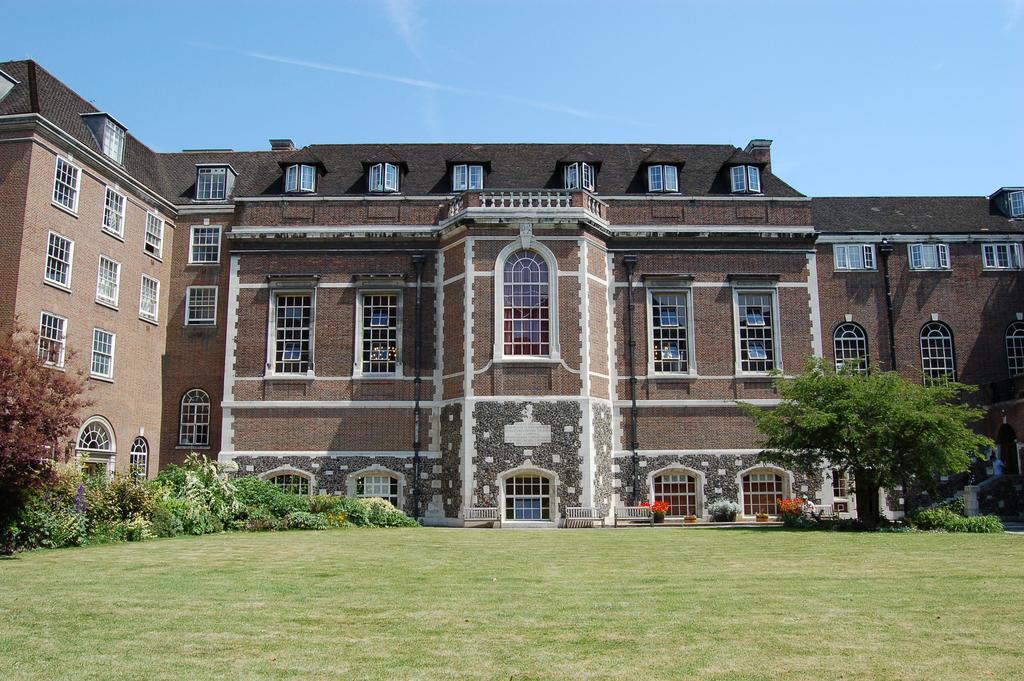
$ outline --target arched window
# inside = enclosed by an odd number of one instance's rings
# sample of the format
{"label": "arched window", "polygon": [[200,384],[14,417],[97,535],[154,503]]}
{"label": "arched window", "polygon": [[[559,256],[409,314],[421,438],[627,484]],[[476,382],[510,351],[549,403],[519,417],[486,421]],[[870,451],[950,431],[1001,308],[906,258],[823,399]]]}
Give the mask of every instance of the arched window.
{"label": "arched window", "polygon": [[357,497],[368,498],[381,498],[386,500],[399,508],[399,481],[396,477],[383,473],[374,473],[357,477],[355,489]]}
{"label": "arched window", "polygon": [[112,429],[108,421],[101,417],[97,416],[85,422],[80,430],[77,443],[78,453],[83,463],[86,473],[90,474],[109,475],[113,470],[113,461],[116,451],[116,445]]}
{"label": "arched window", "polygon": [[952,332],[945,323],[932,321],[922,327],[920,339],[923,376],[926,382],[944,380],[956,380],[956,374],[954,344]]}
{"label": "arched window", "polygon": [[293,473],[281,473],[273,476],[269,478],[269,482],[274,485],[283,492],[302,495],[308,495],[310,492],[310,482],[308,477]]}
{"label": "arched window", "polygon": [[778,513],[778,503],[784,496],[783,476],[778,472],[770,470],[759,470],[750,472],[742,476],[743,506],[743,515],[769,514],[773,515]]}
{"label": "arched window", "polygon": [[209,446],[210,416],[210,399],[207,393],[199,389],[190,389],[183,397],[181,403],[179,437],[179,445],[190,446]]}
{"label": "arched window", "polygon": [[148,443],[144,437],[139,436],[134,439],[130,449],[129,466],[130,474],[135,477],[142,478],[147,477],[148,471]]}
{"label": "arched window", "polygon": [[1024,322],[1020,321],[1015,321],[1007,328],[1006,335],[1006,348],[1009,373],[1010,377],[1014,377],[1024,375]]}
{"label": "arched window", "polygon": [[698,515],[698,500],[697,481],[695,477],[682,471],[675,471],[658,475],[653,478],[653,493],[654,501],[666,501],[669,505],[668,516],[679,516]]}
{"label": "arched window", "polygon": [[505,519],[512,521],[550,521],[552,517],[552,492],[550,479],[542,475],[533,473],[515,475],[507,478],[504,483],[505,505]]}
{"label": "arched window", "polygon": [[503,355],[508,356],[547,357],[550,353],[550,282],[548,265],[544,258],[535,251],[519,250],[509,255],[505,261],[503,275]]}
{"label": "arched window", "polygon": [[836,370],[839,371],[848,364],[854,367],[857,373],[866,374],[868,370],[868,350],[866,334],[864,330],[858,323],[845,323],[838,326],[834,333],[834,342],[835,364]]}

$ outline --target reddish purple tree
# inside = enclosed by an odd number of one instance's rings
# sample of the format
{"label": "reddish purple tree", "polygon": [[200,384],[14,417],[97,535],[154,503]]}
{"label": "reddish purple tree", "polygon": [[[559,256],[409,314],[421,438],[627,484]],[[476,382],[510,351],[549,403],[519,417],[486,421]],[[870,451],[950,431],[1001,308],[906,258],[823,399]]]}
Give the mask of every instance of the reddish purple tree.
{"label": "reddish purple tree", "polygon": [[11,523],[27,501],[50,481],[53,474],[53,460],[59,458],[64,451],[69,436],[78,425],[80,411],[91,403],[83,397],[85,382],[82,372],[64,371],[45,365],[46,353],[41,351],[38,337],[17,327],[12,335],[0,338],[0,552],[6,546]]}

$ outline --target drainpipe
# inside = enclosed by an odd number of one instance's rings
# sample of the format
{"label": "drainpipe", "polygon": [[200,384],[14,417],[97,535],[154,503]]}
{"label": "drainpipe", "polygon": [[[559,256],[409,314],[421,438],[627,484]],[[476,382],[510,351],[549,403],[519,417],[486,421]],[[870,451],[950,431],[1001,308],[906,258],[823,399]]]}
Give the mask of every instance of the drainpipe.
{"label": "drainpipe", "polygon": [[883,238],[878,248],[882,267],[886,305],[889,342],[890,364],[889,370],[897,371],[895,328],[894,310],[889,267],[889,258],[895,249],[888,240]]}
{"label": "drainpipe", "polygon": [[636,393],[637,378],[635,371],[634,305],[633,298],[633,277],[638,259],[636,255],[625,255],[622,260],[627,272],[628,289],[627,294],[627,357],[631,406],[630,437],[630,448],[632,452],[633,485],[632,498],[632,505],[640,505],[640,481],[637,430],[637,419],[638,413]]}
{"label": "drainpipe", "polygon": [[419,520],[421,513],[421,495],[420,488],[422,413],[420,404],[422,393],[422,304],[422,281],[423,269],[427,259],[426,254],[414,254],[411,258],[416,274],[415,328],[414,343],[414,438],[413,477],[414,518]]}

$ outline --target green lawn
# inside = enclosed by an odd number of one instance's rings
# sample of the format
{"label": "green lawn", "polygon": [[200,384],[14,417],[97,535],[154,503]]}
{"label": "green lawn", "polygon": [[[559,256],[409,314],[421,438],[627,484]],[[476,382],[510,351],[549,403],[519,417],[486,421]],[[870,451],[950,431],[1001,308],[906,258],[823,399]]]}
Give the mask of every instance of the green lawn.
{"label": "green lawn", "polygon": [[0,562],[0,677],[7,679],[201,679],[478,678],[923,679],[1024,678],[1024,535],[838,534],[756,530],[641,529],[525,531],[425,529],[234,534],[30,553]]}

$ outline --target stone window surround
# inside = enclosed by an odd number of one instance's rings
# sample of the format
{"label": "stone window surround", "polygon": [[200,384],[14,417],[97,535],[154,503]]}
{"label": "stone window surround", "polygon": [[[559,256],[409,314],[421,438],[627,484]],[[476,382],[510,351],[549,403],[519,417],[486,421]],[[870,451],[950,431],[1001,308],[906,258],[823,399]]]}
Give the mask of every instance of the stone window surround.
{"label": "stone window surround", "polygon": [[[696,356],[694,345],[693,293],[690,279],[665,280],[645,282],[646,293],[645,300],[646,304],[647,354],[647,378],[695,377],[697,375]],[[686,315],[685,324],[687,347],[687,362],[688,372],[654,372],[654,355],[653,296],[659,294],[674,294],[685,295]]]}
{"label": "stone window surround", "polygon": [[[404,292],[402,288],[389,281],[375,281],[371,278],[359,283],[356,293],[353,355],[353,377],[382,378],[399,378],[404,375],[403,364],[404,304]],[[393,373],[364,373],[362,369],[363,326],[363,303],[365,295],[397,295],[397,321],[396,368]],[[312,340],[311,342],[311,358],[312,356]]]}
{"label": "stone window surround", "polygon": [[[503,525],[518,527],[557,527],[560,520],[559,505],[559,477],[556,472],[531,465],[522,465],[499,473],[496,479],[498,506],[498,515]],[[520,475],[537,475],[549,479],[551,491],[550,498],[552,507],[551,519],[547,521],[530,521],[504,520],[506,507],[505,498],[505,483],[507,479]]]}
{"label": "stone window surround", "polygon": [[647,485],[648,497],[653,503],[654,499],[654,481],[656,477],[664,475],[681,474],[695,478],[695,504],[697,511],[697,515],[700,519],[705,516],[705,506],[706,504],[704,490],[705,484],[705,474],[701,471],[688,467],[681,463],[673,463],[656,470],[650,472],[647,476]]}
{"label": "stone window surround", "polygon": [[358,498],[356,492],[356,487],[358,478],[370,475],[387,476],[398,480],[398,508],[403,508],[406,500],[406,491],[407,483],[405,475],[401,473],[378,464],[374,464],[359,470],[349,473],[346,477],[346,495],[351,498]]}
{"label": "stone window surround", "polygon": [[[115,468],[116,452],[116,435],[112,425],[103,415],[94,415],[83,421],[75,437],[76,453],[76,458],[81,461],[106,465],[108,477],[113,474]],[[91,423],[99,423],[105,428],[110,439],[110,449],[106,451],[82,450],[77,447],[83,432]]]}
{"label": "stone window surround", "polygon": [[[319,284],[319,277],[288,277],[282,280],[270,282],[269,308],[267,319],[266,358],[264,379],[284,378],[293,380],[298,379],[315,379],[317,307],[317,291]],[[310,295],[309,366],[307,373],[279,373],[275,371],[276,344],[277,301],[281,295],[286,296]]]}
{"label": "stone window surround", "polygon": [[309,496],[313,496],[317,494],[317,486],[316,475],[307,471],[285,464],[259,474],[259,478],[268,482],[274,477],[281,475],[296,475],[307,479],[309,483]]}
{"label": "stone window surround", "polygon": [[788,498],[793,496],[794,483],[794,476],[791,472],[775,465],[762,463],[751,466],[738,472],[736,476],[736,481],[738,498],[737,500],[741,509],[740,515],[747,518],[752,517],[743,515],[742,510],[744,508],[743,487],[743,478],[748,474],[765,472],[782,476],[782,490],[783,498]]}
{"label": "stone window surround", "polygon": [[765,294],[770,295],[772,302],[772,325],[774,353],[774,369],[784,372],[781,338],[778,286],[776,281],[764,280],[749,280],[737,279],[732,282],[733,314],[734,329],[733,333],[735,366],[734,370],[737,377],[750,376],[767,376],[768,372],[748,372],[742,370],[742,357],[740,339],[739,314],[739,295],[744,294]]}
{"label": "stone window surround", "polygon": [[[561,363],[560,351],[558,277],[557,261],[553,251],[531,236],[530,230],[522,229],[519,238],[506,245],[499,253],[496,259],[494,269],[494,332],[493,363]],[[505,283],[504,266],[507,259],[518,250],[529,250],[542,257],[548,268],[549,290],[549,353],[547,357],[508,356],[504,355],[504,287]]]}

